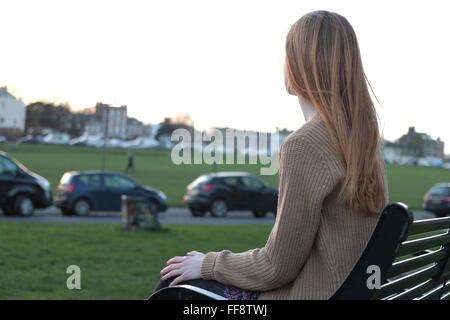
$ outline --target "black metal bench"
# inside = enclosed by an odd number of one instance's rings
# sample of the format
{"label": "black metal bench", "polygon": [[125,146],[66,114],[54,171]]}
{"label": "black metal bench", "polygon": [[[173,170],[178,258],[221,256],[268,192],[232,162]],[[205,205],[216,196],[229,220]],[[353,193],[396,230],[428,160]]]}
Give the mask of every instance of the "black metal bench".
{"label": "black metal bench", "polygon": [[[414,221],[412,213],[407,206],[401,203],[393,203],[388,205],[383,209],[376,227],[365,249],[351,272],[343,283],[330,299],[337,300],[352,300],[356,299],[369,300],[395,300],[399,299],[436,300],[450,300],[450,217]],[[155,300],[196,300],[225,299],[206,290],[184,285],[161,289],[148,299]],[[374,266],[379,272],[379,286],[368,285],[368,280],[373,274]]]}

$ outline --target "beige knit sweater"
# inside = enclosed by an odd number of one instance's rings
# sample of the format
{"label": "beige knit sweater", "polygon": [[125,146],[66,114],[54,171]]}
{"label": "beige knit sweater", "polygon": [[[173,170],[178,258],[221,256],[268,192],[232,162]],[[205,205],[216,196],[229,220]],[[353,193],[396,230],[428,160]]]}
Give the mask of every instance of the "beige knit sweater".
{"label": "beige knit sweater", "polygon": [[292,134],[283,142],[280,153],[278,210],[275,224],[264,248],[255,249],[240,253],[233,253],[228,250],[207,253],[201,267],[202,278],[210,280],[216,280],[224,284],[261,292],[258,299],[328,299],[344,281],[362,252],[376,224],[378,216],[369,216],[364,213],[355,211],[346,206],[344,202],[337,199],[341,184],[346,174],[346,168],[338,158],[331,144],[327,130],[319,116],[315,115],[312,119]]}

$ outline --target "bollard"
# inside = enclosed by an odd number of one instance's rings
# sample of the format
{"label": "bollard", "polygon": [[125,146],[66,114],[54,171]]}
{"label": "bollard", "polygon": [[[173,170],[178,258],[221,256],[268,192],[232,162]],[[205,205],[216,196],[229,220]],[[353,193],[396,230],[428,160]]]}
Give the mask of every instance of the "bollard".
{"label": "bollard", "polygon": [[148,200],[142,197],[133,196],[125,195],[121,195],[122,205],[122,214],[123,228],[130,230],[135,231],[140,228],[144,229],[153,230],[160,230],[161,226],[158,219],[158,213],[156,207],[155,209]]}

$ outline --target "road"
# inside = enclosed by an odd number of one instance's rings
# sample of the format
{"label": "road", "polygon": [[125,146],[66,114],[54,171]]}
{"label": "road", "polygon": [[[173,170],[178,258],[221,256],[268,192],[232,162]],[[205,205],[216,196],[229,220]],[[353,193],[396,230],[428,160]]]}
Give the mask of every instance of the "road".
{"label": "road", "polygon": [[[232,225],[261,224],[273,224],[275,220],[274,215],[270,213],[264,218],[254,218],[251,212],[247,211],[237,211],[229,212],[227,217],[223,218],[216,218],[212,217],[208,214],[204,217],[193,217],[186,208],[169,208],[167,211],[159,215],[159,220],[161,224],[202,225],[223,225],[227,224]],[[52,207],[42,210],[37,210],[33,216],[29,217],[21,217],[17,216],[9,217],[0,213],[0,223],[4,221],[36,222],[57,223],[104,223],[121,224],[121,216],[120,212],[92,212],[90,216],[86,217],[68,216],[63,216],[56,207]],[[421,210],[417,210],[413,212],[414,218],[418,220],[432,218],[436,216],[432,213]]]}

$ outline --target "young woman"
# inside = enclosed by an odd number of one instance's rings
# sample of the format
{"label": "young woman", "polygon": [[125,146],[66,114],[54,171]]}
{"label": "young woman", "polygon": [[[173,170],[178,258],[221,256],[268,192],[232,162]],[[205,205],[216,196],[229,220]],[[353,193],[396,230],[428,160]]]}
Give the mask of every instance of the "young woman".
{"label": "young woman", "polygon": [[380,136],[375,108],[369,94],[355,33],[348,21],[341,15],[325,11],[316,11],[305,15],[294,24],[287,35],[285,69],[287,92],[298,97],[306,122],[302,127],[290,135],[282,144],[280,154],[278,211],[275,224],[264,248],[260,248],[241,253],[233,253],[227,250],[204,254],[194,251],[185,256],[171,258],[161,272],[162,278],[156,289],[185,282],[212,290],[229,298],[244,299],[328,299],[343,282],[362,252],[376,224],[380,212],[387,203],[387,187],[384,164],[380,148]]}

